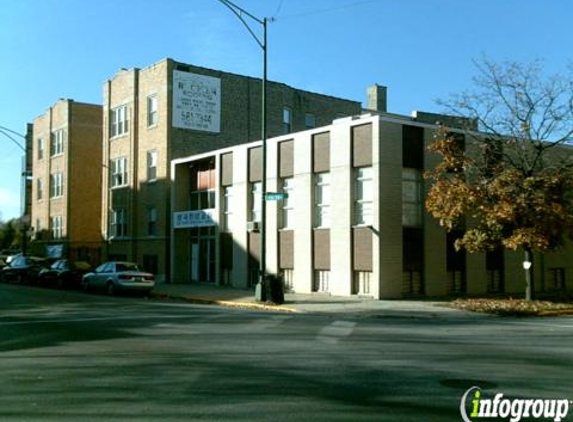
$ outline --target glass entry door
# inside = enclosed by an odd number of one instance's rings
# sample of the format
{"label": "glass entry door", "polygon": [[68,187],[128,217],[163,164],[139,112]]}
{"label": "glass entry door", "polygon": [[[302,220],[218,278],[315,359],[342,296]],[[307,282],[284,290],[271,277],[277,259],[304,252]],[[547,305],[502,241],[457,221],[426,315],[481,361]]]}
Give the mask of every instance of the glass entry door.
{"label": "glass entry door", "polygon": [[191,280],[196,282],[215,283],[215,241],[214,237],[199,237],[191,239]]}

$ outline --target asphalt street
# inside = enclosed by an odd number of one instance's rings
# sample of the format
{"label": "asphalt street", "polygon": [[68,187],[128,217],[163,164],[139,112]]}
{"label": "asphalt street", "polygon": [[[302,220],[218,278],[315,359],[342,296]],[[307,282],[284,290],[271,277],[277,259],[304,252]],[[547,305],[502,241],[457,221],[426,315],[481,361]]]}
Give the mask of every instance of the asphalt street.
{"label": "asphalt street", "polygon": [[[247,311],[212,306],[162,302],[134,297],[110,297],[0,283],[0,422],[174,421],[330,421],[460,421],[460,399],[466,390],[475,385],[490,393],[501,392],[506,396],[524,398],[573,398],[573,318],[517,319],[447,314],[424,318],[404,315],[310,315]],[[566,420],[573,421],[573,408]]]}

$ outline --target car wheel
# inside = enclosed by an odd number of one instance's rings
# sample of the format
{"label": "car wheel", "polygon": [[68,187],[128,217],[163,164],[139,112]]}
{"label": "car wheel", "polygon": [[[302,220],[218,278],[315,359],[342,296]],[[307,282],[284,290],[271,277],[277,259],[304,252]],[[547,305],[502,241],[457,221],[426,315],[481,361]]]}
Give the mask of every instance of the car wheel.
{"label": "car wheel", "polygon": [[19,284],[24,284],[24,278],[22,274],[18,274],[16,278],[16,283]]}
{"label": "car wheel", "polygon": [[91,289],[91,286],[90,286],[88,281],[84,281],[82,284],[83,291],[86,293],[89,293]]}
{"label": "car wheel", "polygon": [[113,282],[112,283],[111,281],[107,283],[106,288],[106,292],[108,296],[113,296],[115,295],[117,290]]}
{"label": "car wheel", "polygon": [[59,289],[63,289],[64,287],[64,283],[62,279],[61,278],[57,278],[56,285],[57,288]]}

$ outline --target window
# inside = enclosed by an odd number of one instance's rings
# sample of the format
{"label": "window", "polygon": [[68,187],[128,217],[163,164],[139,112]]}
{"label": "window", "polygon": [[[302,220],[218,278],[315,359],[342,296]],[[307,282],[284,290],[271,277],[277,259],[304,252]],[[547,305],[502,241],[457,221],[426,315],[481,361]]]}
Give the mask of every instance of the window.
{"label": "window", "polygon": [[224,188],[223,209],[223,225],[222,230],[226,232],[231,232],[233,229],[233,190],[232,186],[228,186]]}
{"label": "window", "polygon": [[63,153],[64,144],[63,146],[64,131],[63,128],[52,133],[51,139],[50,152],[50,156],[55,156]]}
{"label": "window", "polygon": [[331,201],[330,178],[330,173],[318,173],[315,177],[314,199],[315,203],[315,227],[322,228],[326,228],[330,227],[330,207]]}
{"label": "window", "polygon": [[156,207],[149,207],[147,210],[147,218],[148,222],[147,231],[148,236],[156,236],[157,234],[157,222],[158,216]]}
{"label": "window", "polygon": [[53,239],[58,239],[62,238],[62,216],[55,216],[50,218],[50,227],[52,238]]}
{"label": "window", "polygon": [[360,295],[371,295],[371,288],[372,272],[366,271],[354,271],[353,276],[353,293]]}
{"label": "window", "polygon": [[262,218],[262,211],[261,207],[262,203],[262,182],[255,182],[251,184],[251,199],[250,197],[251,203],[251,221],[256,222],[260,222]]}
{"label": "window", "polygon": [[37,179],[37,185],[36,183],[37,191],[37,199],[38,201],[43,199],[43,183],[42,179]]}
{"label": "window", "polygon": [[152,95],[147,97],[147,123],[148,127],[155,126],[158,122],[158,100],[156,95]]}
{"label": "window", "polygon": [[110,124],[110,137],[114,137],[122,135],[128,133],[129,122],[128,113],[128,109],[126,105],[111,109]]}
{"label": "window", "polygon": [[42,160],[44,155],[44,141],[42,138],[38,138],[37,141],[37,158],[38,160]]}
{"label": "window", "polygon": [[63,174],[61,173],[50,174],[50,198],[54,198],[61,197],[63,194]]}
{"label": "window", "polygon": [[306,113],[305,116],[305,125],[306,129],[311,129],[316,127],[316,118],[314,114],[312,113]]}
{"label": "window", "polygon": [[42,230],[41,219],[37,218],[39,219],[36,219],[36,224],[35,229],[36,235]]}
{"label": "window", "polygon": [[314,276],[313,291],[318,292],[329,292],[330,276],[330,270],[314,270]]}
{"label": "window", "polygon": [[112,210],[111,217],[111,237],[123,237],[127,236],[127,212],[125,208],[117,208]]}
{"label": "window", "polygon": [[111,160],[111,188],[126,186],[128,182],[127,159],[126,157],[122,157]]}
{"label": "window", "polygon": [[292,229],[294,226],[294,200],[293,196],[294,186],[294,178],[291,177],[282,179],[282,192],[286,194],[286,198],[282,202],[282,217],[281,228],[286,229]]}
{"label": "window", "polygon": [[355,189],[354,193],[355,197],[354,208],[354,223],[357,225],[372,225],[373,221],[373,198],[372,167],[355,168]]}
{"label": "window", "polygon": [[421,171],[417,169],[407,168],[402,168],[402,225],[408,227],[422,227],[422,190]]}
{"label": "window", "polygon": [[283,134],[287,134],[291,132],[292,122],[292,112],[290,108],[284,106],[283,111]]}
{"label": "window", "polygon": [[157,151],[155,150],[151,150],[147,152],[147,181],[153,181],[157,179]]}

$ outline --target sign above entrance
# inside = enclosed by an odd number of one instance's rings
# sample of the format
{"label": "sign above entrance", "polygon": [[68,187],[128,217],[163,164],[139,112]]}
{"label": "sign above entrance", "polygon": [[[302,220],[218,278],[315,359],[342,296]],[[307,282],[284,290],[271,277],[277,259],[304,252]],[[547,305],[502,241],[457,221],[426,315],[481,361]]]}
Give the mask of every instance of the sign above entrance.
{"label": "sign above entrance", "polygon": [[173,228],[176,229],[190,228],[203,227],[211,227],[216,225],[215,216],[215,209],[203,209],[205,210],[186,211],[173,213]]}
{"label": "sign above entrance", "polygon": [[172,124],[174,128],[190,129],[218,133],[220,132],[221,98],[221,80],[218,78],[175,70],[173,72],[173,119]]}

